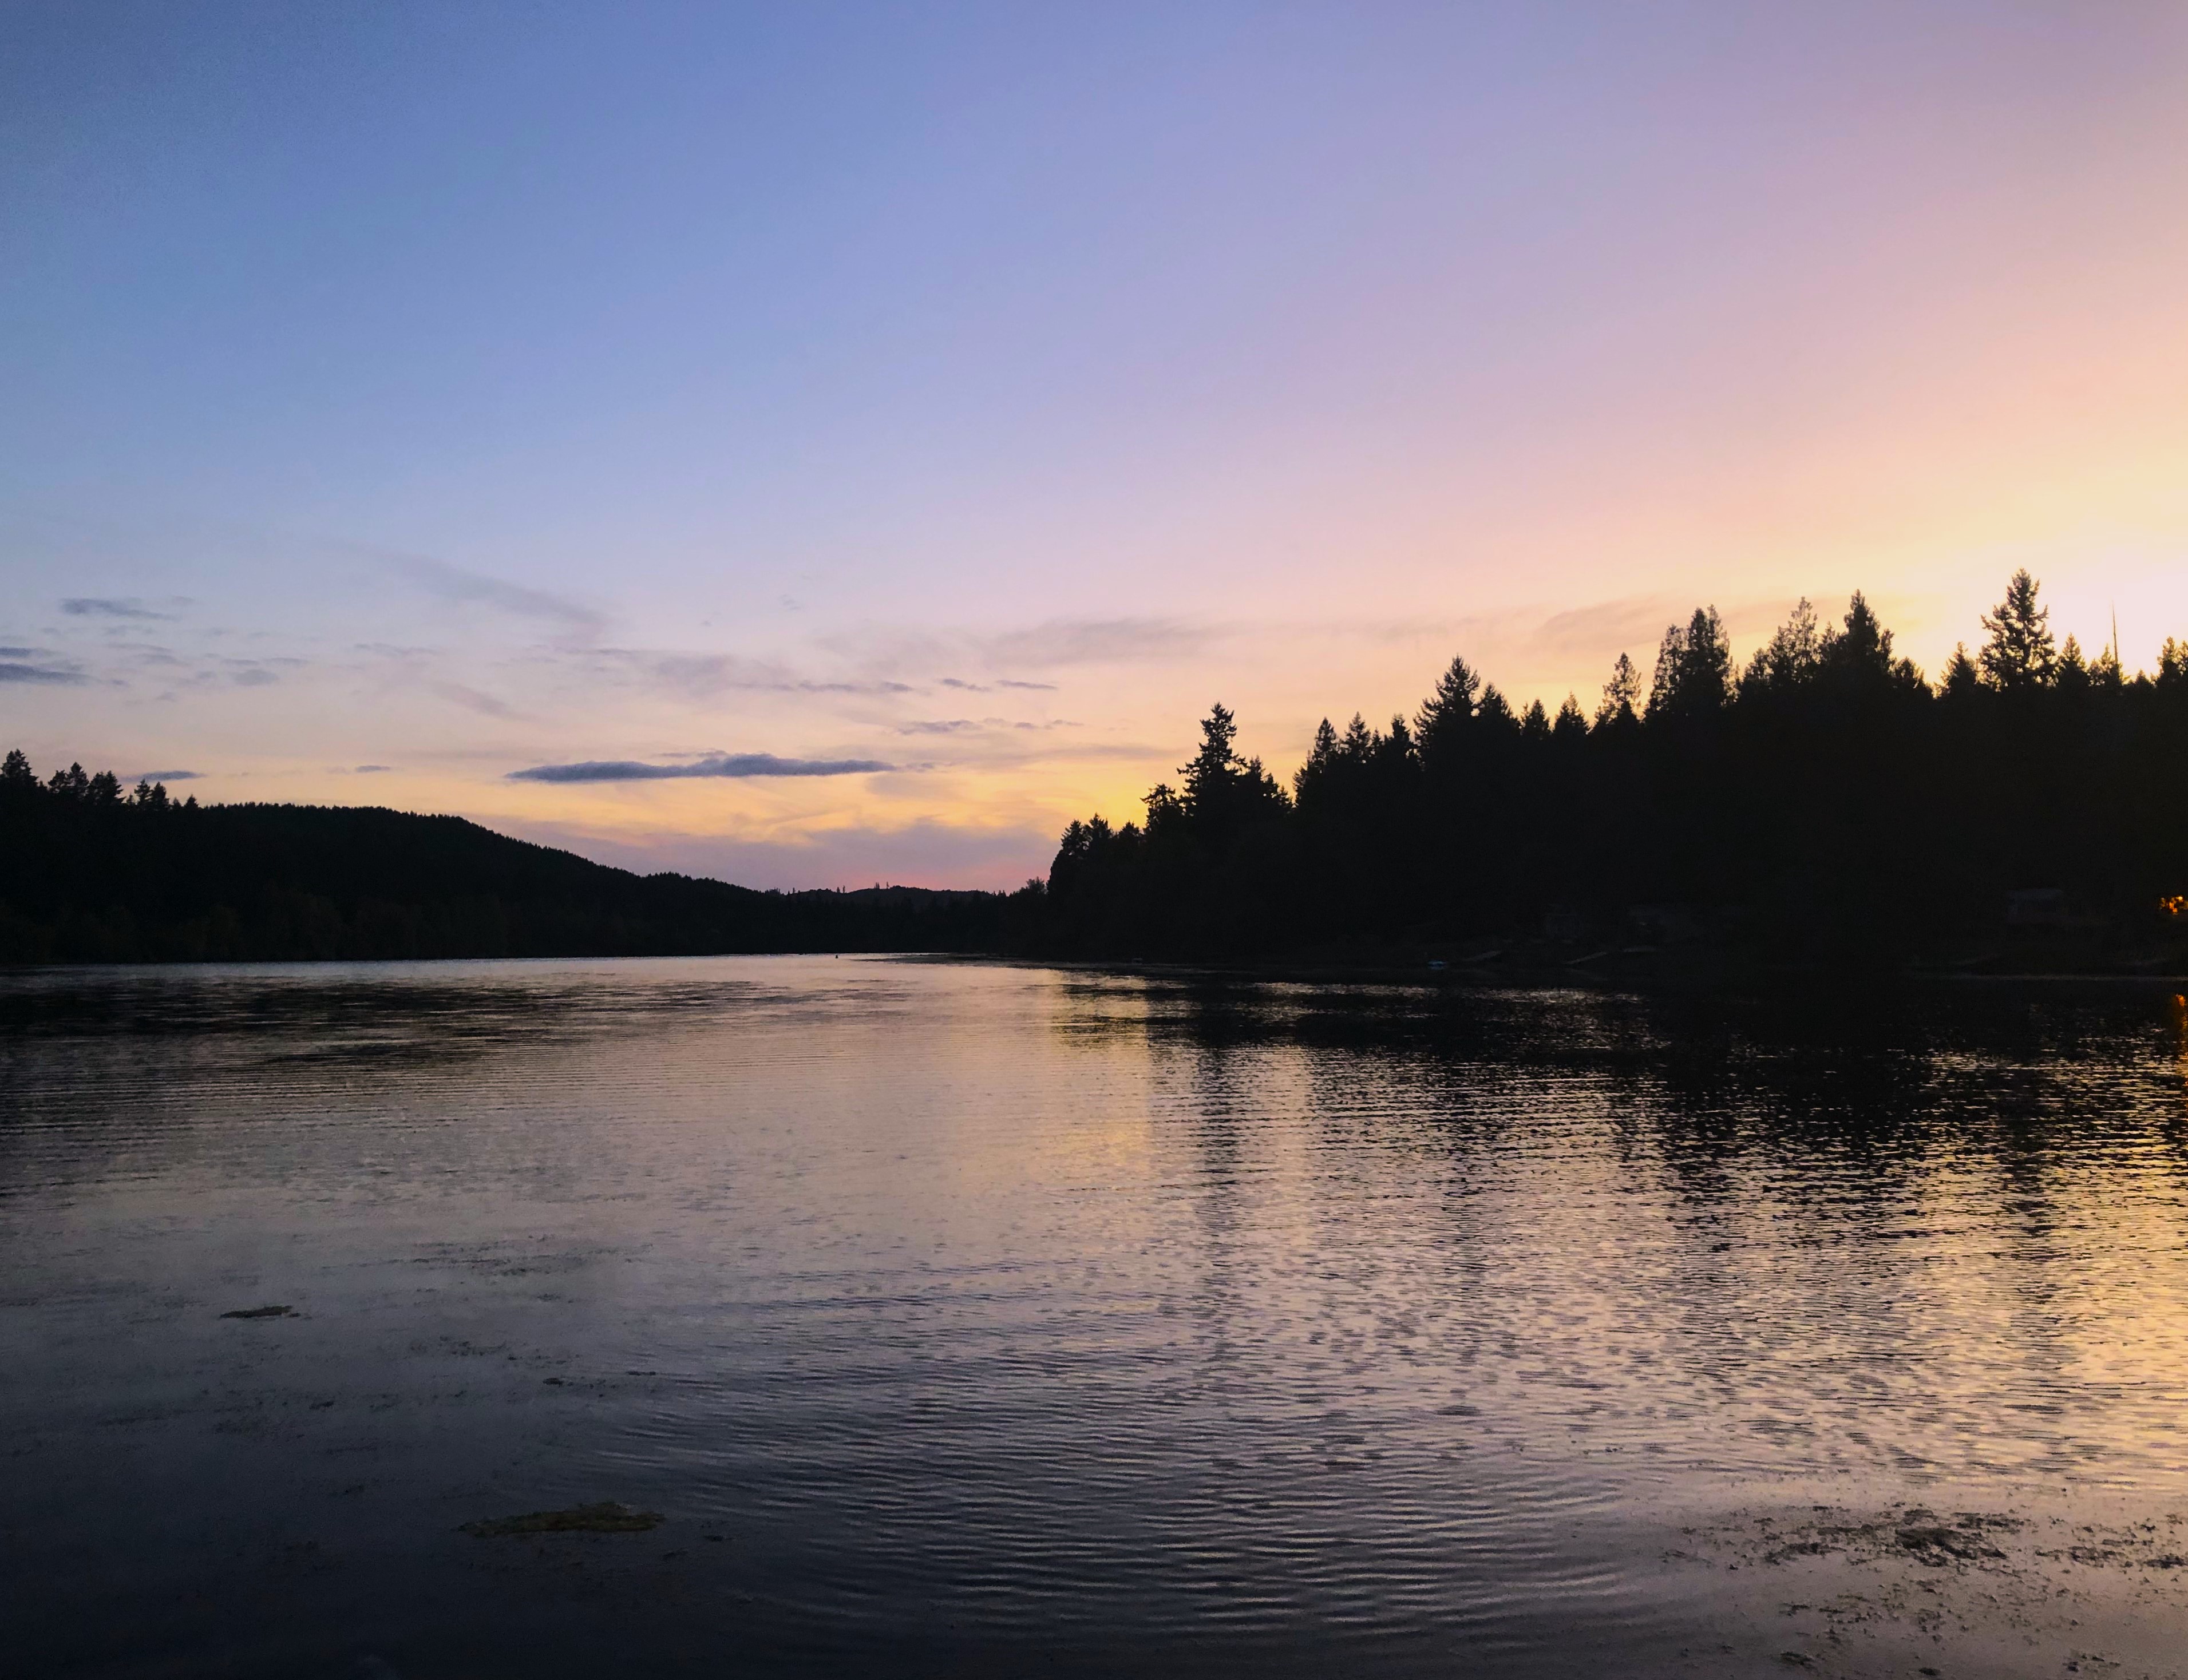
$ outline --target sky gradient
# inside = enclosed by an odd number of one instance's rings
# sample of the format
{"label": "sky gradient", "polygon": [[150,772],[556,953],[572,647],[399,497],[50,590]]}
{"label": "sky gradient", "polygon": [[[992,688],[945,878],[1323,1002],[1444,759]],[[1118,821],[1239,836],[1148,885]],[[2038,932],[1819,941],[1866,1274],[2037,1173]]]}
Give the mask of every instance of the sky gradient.
{"label": "sky gradient", "polygon": [[2176,4],[1897,4],[1392,7],[34,6],[0,13],[0,718],[37,764],[182,773],[200,798],[310,800],[451,811],[608,860],[774,885],[1011,884],[1043,869],[1063,822],[1097,807],[1119,820],[1185,758],[1211,699],[1238,710],[1243,745],[1288,774],[1321,716],[1411,709],[1458,651],[1518,700],[1594,699],[1620,651],[1646,668],[1666,622],[1713,601],[1744,653],[1805,593],[1829,613],[1858,586],[1932,673],[2022,564],[2042,578],[2055,627],[2146,666],[2165,634],[2188,635],[2188,8]]}

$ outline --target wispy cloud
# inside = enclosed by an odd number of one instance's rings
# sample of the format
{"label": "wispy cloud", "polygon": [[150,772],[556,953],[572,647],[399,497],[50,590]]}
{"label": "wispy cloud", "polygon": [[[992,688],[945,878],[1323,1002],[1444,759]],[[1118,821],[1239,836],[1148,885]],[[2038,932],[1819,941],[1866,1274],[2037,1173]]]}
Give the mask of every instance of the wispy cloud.
{"label": "wispy cloud", "polygon": [[393,767],[386,764],[366,764],[354,766],[352,774],[375,774],[391,772]]}
{"label": "wispy cloud", "polygon": [[202,779],[202,773],[189,770],[167,769],[146,770],[138,773],[127,780],[163,783],[172,781],[184,781]]}
{"label": "wispy cloud", "polygon": [[1208,627],[1167,618],[1119,618],[1106,620],[1061,620],[987,638],[982,646],[990,662],[995,665],[1041,668],[1175,660],[1198,656],[1215,636]]}
{"label": "wispy cloud", "polygon": [[496,696],[459,683],[445,681],[432,684],[432,691],[454,703],[483,715],[500,719],[510,718],[516,715],[513,708]]}
{"label": "wispy cloud", "polygon": [[989,716],[978,720],[967,719],[914,719],[896,726],[896,733],[909,736],[933,736],[961,734],[985,730],[1038,732],[1083,726],[1074,720],[1055,719],[1035,722]]}
{"label": "wispy cloud", "polygon": [[947,747],[939,747],[933,761],[899,766],[901,770],[952,770],[987,771],[1071,763],[1130,763],[1165,767],[1175,761],[1177,748],[1131,741],[1071,741],[1051,731],[1079,728],[1078,724],[1060,721],[1053,724],[960,734],[952,736]]}
{"label": "wispy cloud", "polygon": [[446,602],[485,606],[509,614],[559,625],[566,634],[586,642],[596,638],[606,629],[606,615],[588,605],[558,594],[473,572],[431,557],[376,550],[363,550],[373,562]]}
{"label": "wispy cloud", "polygon": [[[1700,603],[1669,595],[1625,597],[1559,612],[1540,623],[1529,640],[1531,648],[1554,657],[1589,657],[1601,659],[1606,667],[1620,651],[1632,652],[1637,658],[1655,650],[1668,626],[1683,624]],[[1725,603],[1721,615],[1734,633],[1766,630],[1782,620],[1791,605],[1790,601],[1745,600]]]}
{"label": "wispy cloud", "polygon": [[78,670],[11,661],[0,661],[0,683],[47,685],[82,685],[91,679]]}
{"label": "wispy cloud", "polygon": [[[984,692],[995,688],[1054,692],[1056,683],[1019,675],[1006,676],[993,674],[1074,667],[1179,662],[1192,659],[1233,633],[1233,629],[1177,618],[1120,617],[1103,619],[1061,619],[992,633],[956,632],[928,628],[869,626],[818,640],[816,645],[860,672],[910,679],[953,691]],[[934,677],[937,669],[954,674]]]}
{"label": "wispy cloud", "polygon": [[725,692],[754,691],[800,694],[885,695],[913,692],[911,685],[888,679],[823,679],[804,677],[781,665],[730,654],[705,654],[640,649],[612,648],[594,651],[591,657],[598,668],[615,680],[691,700],[704,700]]}
{"label": "wispy cloud", "polygon": [[167,649],[156,645],[138,643],[120,643],[110,646],[112,653],[130,657],[138,667],[161,669],[187,668],[189,662]]}
{"label": "wispy cloud", "polygon": [[1637,596],[1599,602],[1553,614],[1534,631],[1531,640],[1536,646],[1552,655],[1599,657],[1607,663],[1621,651],[1633,651],[1637,655],[1654,650],[1667,623],[1685,619],[1675,599],[1669,596]]}
{"label": "wispy cloud", "polygon": [[60,604],[63,612],[72,616],[107,617],[130,620],[171,620],[179,616],[177,610],[189,603],[185,598],[172,598],[155,605],[137,598],[78,597],[64,599]]}
{"label": "wispy cloud", "polygon": [[991,683],[978,683],[951,677],[939,679],[939,687],[970,692],[988,692],[995,689],[1002,689],[1053,692],[1058,685],[1050,683],[1007,679],[999,679]]}
{"label": "wispy cloud", "polygon": [[631,761],[593,761],[537,766],[509,773],[508,780],[560,784],[699,778],[813,777],[883,772],[899,768],[883,762],[866,759],[794,759],[764,753],[713,756],[685,764],[657,764]]}

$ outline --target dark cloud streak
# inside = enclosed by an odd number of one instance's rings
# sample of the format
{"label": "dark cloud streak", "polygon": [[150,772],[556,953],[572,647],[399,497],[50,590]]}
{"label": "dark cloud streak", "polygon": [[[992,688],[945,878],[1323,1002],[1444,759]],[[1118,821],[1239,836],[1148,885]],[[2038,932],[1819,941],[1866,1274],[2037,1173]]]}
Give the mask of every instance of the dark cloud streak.
{"label": "dark cloud streak", "polygon": [[61,610],[66,614],[80,617],[102,617],[135,620],[169,621],[177,616],[174,612],[160,611],[135,598],[68,598],[60,601]]}
{"label": "dark cloud streak", "polygon": [[508,780],[557,784],[707,778],[811,777],[884,772],[899,768],[880,761],[860,759],[810,760],[779,758],[769,753],[713,756],[689,764],[664,765],[631,761],[594,761],[537,766],[509,773]]}

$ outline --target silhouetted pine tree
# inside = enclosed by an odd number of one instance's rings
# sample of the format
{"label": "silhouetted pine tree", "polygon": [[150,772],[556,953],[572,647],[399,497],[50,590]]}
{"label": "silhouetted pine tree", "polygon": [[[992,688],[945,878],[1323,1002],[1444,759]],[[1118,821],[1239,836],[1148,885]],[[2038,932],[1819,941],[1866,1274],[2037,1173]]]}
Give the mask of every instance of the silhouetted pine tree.
{"label": "silhouetted pine tree", "polygon": [[1638,674],[1627,653],[1621,651],[1614,664],[1611,675],[1605,684],[1595,721],[1598,725],[1637,722],[1642,696]]}
{"label": "silhouetted pine tree", "polygon": [[[1621,655],[1592,722],[1570,696],[1552,719],[1538,700],[1519,710],[1460,657],[1452,661],[1408,726],[1320,724],[1286,803],[1256,764],[1239,763],[1229,713],[1212,716],[1182,795],[1162,786],[1150,794],[1147,848],[1125,878],[1142,951],[1184,955],[1525,930],[1553,905],[1610,928],[1636,904],[1716,906],[1755,939],[1790,954],[1872,960],[1909,939],[1951,927],[1993,927],[2006,888],[2051,883],[2124,916],[2153,913],[2157,893],[2188,891],[2188,645],[2168,640],[2153,676],[2128,677],[2113,660],[2053,647],[2034,579],[2020,573],[1992,614],[1980,665],[1962,646],[1929,688],[1862,593],[1827,627],[1805,599],[1736,674],[1722,617],[1705,606],[1666,632],[1645,701],[1631,658]],[[1250,814],[1216,837],[1194,814],[1210,803],[1204,785]]]}
{"label": "silhouetted pine tree", "polygon": [[2056,656],[2048,623],[2048,611],[2036,605],[2039,585],[2025,568],[2013,573],[2004,600],[1981,621],[1991,636],[1979,657],[1984,679],[1999,690],[2014,691],[2047,685],[2054,679]]}

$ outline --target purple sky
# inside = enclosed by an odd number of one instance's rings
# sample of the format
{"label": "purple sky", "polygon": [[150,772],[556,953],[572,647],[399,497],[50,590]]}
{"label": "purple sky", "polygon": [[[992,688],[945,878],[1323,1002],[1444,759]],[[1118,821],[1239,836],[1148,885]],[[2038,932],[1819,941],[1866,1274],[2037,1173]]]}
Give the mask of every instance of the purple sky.
{"label": "purple sky", "polygon": [[1621,650],[1645,664],[1666,621],[1711,600],[1748,647],[1803,593],[1829,612],[1860,586],[1932,669],[2021,564],[2043,578],[2056,626],[2147,664],[2163,634],[2188,634],[2188,8],[1892,3],[1887,5],[986,8],[16,5],[0,15],[0,711],[35,763],[196,771],[199,797],[381,803],[460,813],[601,856],[770,884],[1008,883],[1043,868],[1062,822],[1097,806],[1119,818],[1184,757],[1210,699],[1238,710],[1246,746],[1288,770],[1321,715],[1410,708],[1460,650],[1520,701],[1593,696]]}

